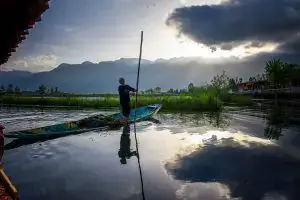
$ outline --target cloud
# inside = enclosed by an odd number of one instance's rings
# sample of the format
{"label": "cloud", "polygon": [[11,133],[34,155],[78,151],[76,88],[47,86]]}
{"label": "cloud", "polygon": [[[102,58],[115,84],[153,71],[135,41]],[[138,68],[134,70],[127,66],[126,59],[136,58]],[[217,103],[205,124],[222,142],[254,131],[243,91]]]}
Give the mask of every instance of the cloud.
{"label": "cloud", "polygon": [[54,55],[40,55],[35,57],[29,56],[31,57],[25,57],[22,59],[14,60],[10,63],[9,63],[6,65],[16,68],[14,69],[18,69],[19,68],[24,70],[25,67],[28,71],[43,71],[48,70],[54,68],[57,64],[58,57]]}
{"label": "cloud", "polygon": [[251,43],[245,46],[246,49],[255,48],[261,48],[267,45],[266,44],[266,43],[261,42],[257,41],[252,41]]}
{"label": "cloud", "polygon": [[[230,0],[217,5],[207,5],[184,7],[176,8],[168,17],[166,21],[166,25],[177,29],[179,33],[184,35],[196,42],[205,44],[206,46],[217,45],[227,50],[231,50],[230,46],[234,47],[251,42],[253,47],[260,48],[262,44],[269,43],[281,44],[278,49],[286,50],[290,49],[294,50],[299,48],[298,44],[295,47],[295,41],[300,43],[300,1],[296,0]],[[292,42],[289,38],[293,38]]]}
{"label": "cloud", "polygon": [[17,66],[21,66],[27,68],[28,66],[28,62],[25,60],[14,60],[16,61],[12,61],[12,65]]}
{"label": "cloud", "polygon": [[[188,155],[184,156],[179,156],[174,163],[172,162],[165,164],[165,168],[172,174],[175,179],[188,181],[194,183],[210,183],[212,182],[228,186],[229,187],[231,199],[236,198],[240,198],[246,200],[256,200],[263,199],[267,196],[284,197],[287,199],[298,199],[300,193],[298,187],[300,183],[300,174],[298,170],[300,163],[298,159],[283,151],[277,145],[265,145],[257,142],[244,140],[239,142],[232,138],[221,140],[218,144],[213,144],[200,148]],[[196,186],[201,188],[204,184]],[[202,194],[196,193],[200,198]],[[244,142],[247,146],[243,145]]]}
{"label": "cloud", "polygon": [[300,47],[300,36],[298,33],[296,36],[286,39],[286,41],[282,43],[279,47],[279,50],[286,52],[293,53],[299,53]]}
{"label": "cloud", "polygon": [[221,47],[222,50],[232,50],[233,49],[233,45],[229,43],[225,44],[224,43]]}
{"label": "cloud", "polygon": [[179,0],[180,3],[184,5],[209,5],[220,4],[220,3],[228,1],[229,0]]}

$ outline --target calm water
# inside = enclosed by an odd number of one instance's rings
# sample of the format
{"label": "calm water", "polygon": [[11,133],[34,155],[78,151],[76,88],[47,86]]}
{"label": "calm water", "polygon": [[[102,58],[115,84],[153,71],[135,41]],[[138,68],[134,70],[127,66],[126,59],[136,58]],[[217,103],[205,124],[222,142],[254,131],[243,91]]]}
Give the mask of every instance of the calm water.
{"label": "calm water", "polygon": [[[149,122],[138,123],[137,131],[146,199],[180,200],[216,200],[239,199],[250,200],[273,199],[300,199],[300,130],[297,124],[300,124],[300,113],[298,108],[288,107],[273,108],[268,106],[264,106],[264,111],[245,109],[240,110],[232,109],[222,113],[182,114],[158,114],[155,118],[159,120],[160,124]],[[141,199],[141,187],[137,159],[134,155],[126,160],[126,164],[121,164],[121,160],[118,155],[120,148],[124,155],[131,142],[131,150],[136,150],[132,125],[129,137],[122,135],[123,129],[118,130],[91,132],[51,140],[25,144],[21,142],[6,139],[6,148],[3,160],[5,171],[15,185],[19,192],[22,200],[85,199]],[[78,119],[97,113],[93,111],[44,111],[25,109],[0,109],[0,120],[6,127],[6,131],[16,130],[47,125],[73,119]]]}

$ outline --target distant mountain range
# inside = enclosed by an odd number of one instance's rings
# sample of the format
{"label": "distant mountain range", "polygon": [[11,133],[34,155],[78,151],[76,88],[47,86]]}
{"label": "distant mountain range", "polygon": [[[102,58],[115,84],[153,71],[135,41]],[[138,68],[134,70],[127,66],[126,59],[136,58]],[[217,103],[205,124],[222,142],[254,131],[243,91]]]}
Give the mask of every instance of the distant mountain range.
{"label": "distant mountain range", "polygon": [[[107,61],[96,63],[86,61],[80,64],[71,64],[63,63],[51,71],[45,72],[33,73],[25,71],[0,71],[0,84],[6,85],[11,84],[18,85],[21,89],[36,90],[40,84],[44,84],[49,87],[53,87],[57,86],[62,92],[81,93],[97,93],[116,92],[117,90],[119,77],[124,77],[127,83],[135,87],[138,59],[134,58],[123,58],[113,61]],[[192,58],[174,58],[169,60],[161,59],[154,61],[142,60],[140,76],[140,89],[144,89],[153,88],[158,86],[163,89],[176,88],[182,88],[186,86],[191,82],[195,84],[199,84],[210,81],[213,76],[225,69],[228,74],[232,76],[246,77],[257,73],[258,67],[252,67],[253,63],[249,62],[236,62],[227,61],[216,63],[212,63],[198,59]],[[262,64],[259,69],[264,69]]]}

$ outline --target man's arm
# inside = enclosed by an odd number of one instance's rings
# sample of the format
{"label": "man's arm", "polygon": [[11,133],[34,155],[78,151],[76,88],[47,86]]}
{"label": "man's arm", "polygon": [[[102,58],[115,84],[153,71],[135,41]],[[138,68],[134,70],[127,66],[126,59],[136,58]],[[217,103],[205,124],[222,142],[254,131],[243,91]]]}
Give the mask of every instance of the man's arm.
{"label": "man's arm", "polygon": [[136,94],[136,92],[137,92],[135,88],[133,88],[130,86],[128,86],[130,92],[130,96],[131,94],[132,96]]}
{"label": "man's arm", "polygon": [[129,87],[129,91],[134,92],[136,92],[136,89],[131,87],[130,85]]}

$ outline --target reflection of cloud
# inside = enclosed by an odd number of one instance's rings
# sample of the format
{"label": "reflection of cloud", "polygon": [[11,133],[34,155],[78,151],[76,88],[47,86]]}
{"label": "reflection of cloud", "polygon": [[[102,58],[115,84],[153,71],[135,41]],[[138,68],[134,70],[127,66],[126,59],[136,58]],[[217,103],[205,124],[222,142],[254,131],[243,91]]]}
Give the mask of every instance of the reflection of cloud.
{"label": "reflection of cloud", "polygon": [[187,139],[194,143],[205,145],[208,143],[214,142],[214,144],[219,143],[221,146],[225,139],[229,139],[233,141],[238,145],[245,147],[250,147],[253,142],[258,144],[267,146],[270,145],[275,145],[274,143],[269,140],[263,139],[256,137],[251,136],[244,134],[239,131],[235,133],[234,133],[230,131],[208,130],[210,131],[207,131],[203,134],[194,134],[187,137]]}
{"label": "reflection of cloud", "polygon": [[249,144],[246,146],[238,143],[232,138],[228,138],[217,144],[210,144],[199,148],[188,155],[178,156],[175,162],[168,162],[165,166],[168,172],[172,174],[175,179],[193,182],[206,183],[217,182],[228,186],[232,198],[236,198],[240,197],[244,200],[260,200],[267,196],[272,196],[286,197],[286,199],[298,199],[300,192],[298,188],[300,181],[300,160],[286,153],[276,145],[262,145],[257,142],[244,140]]}
{"label": "reflection of cloud", "polygon": [[230,192],[229,188],[225,185],[218,183],[189,183],[182,185],[180,189],[176,191],[176,195],[178,199],[183,200],[197,200],[201,199],[202,200],[229,200],[230,198]]}

